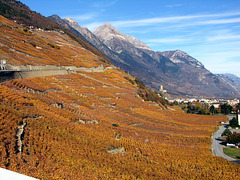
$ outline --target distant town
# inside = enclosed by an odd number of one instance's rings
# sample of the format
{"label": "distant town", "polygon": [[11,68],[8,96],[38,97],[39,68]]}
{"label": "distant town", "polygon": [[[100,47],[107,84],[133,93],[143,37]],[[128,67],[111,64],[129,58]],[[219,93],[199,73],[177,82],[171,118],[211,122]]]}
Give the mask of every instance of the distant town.
{"label": "distant town", "polygon": [[186,104],[190,102],[191,103],[196,102],[205,103],[209,104],[209,107],[213,105],[215,108],[219,108],[219,106],[224,104],[228,104],[232,106],[234,106],[238,104],[240,102],[239,99],[235,98],[236,99],[213,99],[203,98],[199,99],[195,98],[177,98],[172,100],[167,100],[171,103],[178,102],[178,103],[182,103]]}
{"label": "distant town", "polygon": [[236,107],[240,102],[240,100],[237,98],[232,99],[214,98],[199,98],[195,97],[187,98],[177,98],[171,99],[167,94],[167,90],[164,89],[162,85],[161,85],[158,91],[159,95],[165,97],[166,100],[171,104],[176,104],[174,105],[181,104],[187,104],[196,105],[197,103],[202,105],[205,104],[206,108],[215,107],[213,108],[217,110],[219,109],[225,104],[229,105],[233,107],[234,110]]}
{"label": "distant town", "polygon": [[239,99],[235,98],[236,99],[218,99],[198,98],[200,99],[194,98],[185,98],[187,99],[181,98],[175,98],[177,99],[169,100],[167,101],[171,104],[177,105],[182,108],[183,111],[187,113],[196,114],[210,115],[219,114],[224,114],[226,115],[231,114],[235,114],[237,109],[238,106],[239,108],[240,102],[239,104]]}

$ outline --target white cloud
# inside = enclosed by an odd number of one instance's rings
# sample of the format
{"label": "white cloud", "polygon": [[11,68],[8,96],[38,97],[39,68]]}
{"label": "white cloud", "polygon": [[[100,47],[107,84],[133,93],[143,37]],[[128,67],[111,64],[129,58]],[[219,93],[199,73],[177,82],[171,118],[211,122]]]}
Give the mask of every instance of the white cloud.
{"label": "white cloud", "polygon": [[238,23],[240,22],[240,18],[232,18],[228,19],[218,19],[210,20],[198,21],[194,21],[192,22],[179,25],[179,27],[189,26],[193,26],[208,25],[214,25],[223,24]]}
{"label": "white cloud", "polygon": [[233,40],[240,40],[240,35],[230,34],[220,34],[222,35],[212,36],[207,38],[207,41],[217,41],[228,40],[226,41]]}
{"label": "white cloud", "polygon": [[[235,13],[228,13],[216,14],[212,14],[192,15],[182,16],[164,17],[160,17],[144,19],[136,20],[116,21],[112,22],[113,25],[117,27],[130,27],[143,26],[147,26],[156,24],[161,23],[176,23],[181,21],[192,20],[189,24],[185,24],[188,25],[203,25],[216,24],[220,24],[233,23],[240,22],[240,18],[223,19],[209,20],[209,18],[223,18],[240,15],[240,13],[239,13],[233,12]],[[208,19],[203,21],[200,19],[205,19],[205,18]],[[199,19],[199,21],[196,20]]]}

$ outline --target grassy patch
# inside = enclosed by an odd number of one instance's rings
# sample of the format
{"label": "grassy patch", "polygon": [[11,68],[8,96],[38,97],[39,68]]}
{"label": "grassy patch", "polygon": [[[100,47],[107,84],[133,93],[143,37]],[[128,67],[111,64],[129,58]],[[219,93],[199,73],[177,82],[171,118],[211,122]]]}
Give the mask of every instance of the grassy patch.
{"label": "grassy patch", "polygon": [[223,148],[223,152],[227,155],[235,159],[240,160],[240,149],[234,148]]}

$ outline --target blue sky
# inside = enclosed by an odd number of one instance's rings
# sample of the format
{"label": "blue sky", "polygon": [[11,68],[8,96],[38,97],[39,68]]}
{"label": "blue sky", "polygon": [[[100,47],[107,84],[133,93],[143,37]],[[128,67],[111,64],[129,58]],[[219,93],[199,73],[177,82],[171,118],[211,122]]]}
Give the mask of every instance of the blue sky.
{"label": "blue sky", "polygon": [[19,0],[27,5],[33,10],[40,13],[45,16],[49,16],[53,14],[57,14],[62,18],[70,17],[82,26],[93,30],[107,21],[125,34],[132,35],[146,44],[154,51],[163,51],[180,49],[186,52],[204,64],[207,69],[214,73],[232,73],[240,77],[240,0],[149,0],[83,0],[76,0],[72,1],[66,0],[43,0],[39,1],[31,0]]}

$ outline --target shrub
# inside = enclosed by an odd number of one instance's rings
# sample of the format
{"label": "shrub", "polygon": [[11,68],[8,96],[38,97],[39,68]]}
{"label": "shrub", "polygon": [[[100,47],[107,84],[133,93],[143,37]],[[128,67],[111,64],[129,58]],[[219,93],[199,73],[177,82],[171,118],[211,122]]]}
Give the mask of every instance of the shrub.
{"label": "shrub", "polygon": [[134,80],[130,78],[125,76],[124,78],[128,80],[130,83],[134,85],[135,83],[135,81]]}
{"label": "shrub", "polygon": [[23,29],[24,32],[28,32],[28,29],[26,28]]}
{"label": "shrub", "polygon": [[48,43],[49,46],[56,49],[60,49],[60,47],[51,43]]}
{"label": "shrub", "polygon": [[31,42],[30,44],[34,47],[36,47],[36,44]]}
{"label": "shrub", "polygon": [[100,61],[106,63],[107,63],[107,61],[101,58]]}

